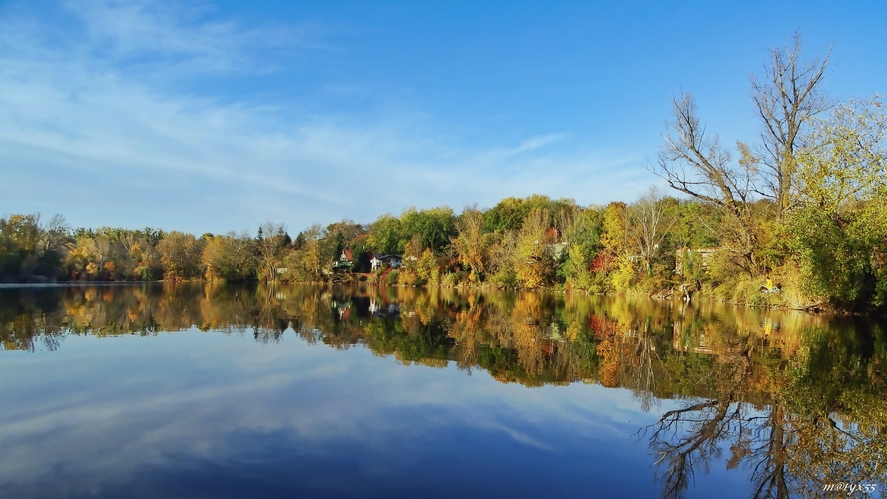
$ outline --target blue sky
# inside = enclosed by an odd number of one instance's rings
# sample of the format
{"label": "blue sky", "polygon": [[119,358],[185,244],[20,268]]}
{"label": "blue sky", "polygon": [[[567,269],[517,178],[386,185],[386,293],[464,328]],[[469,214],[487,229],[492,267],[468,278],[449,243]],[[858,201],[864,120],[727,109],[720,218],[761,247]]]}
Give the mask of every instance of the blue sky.
{"label": "blue sky", "polygon": [[72,226],[156,227],[202,233],[256,228],[264,220],[284,222],[293,234],[316,222],[324,225],[345,218],[367,223],[384,213],[446,205],[458,212],[466,205],[492,206],[502,197],[534,194],[572,198],[582,205],[632,199],[657,180],[643,165],[656,156],[672,94],[684,89],[696,95],[702,117],[724,142],[754,141],[757,126],[748,96],[748,74],[760,73],[770,48],[785,43],[796,29],[802,33],[807,57],[822,57],[834,43],[827,90],[839,100],[887,91],[887,29],[887,2],[761,2],[243,2],[92,1],[44,2],[0,1],[0,215],[20,212],[63,213]]}

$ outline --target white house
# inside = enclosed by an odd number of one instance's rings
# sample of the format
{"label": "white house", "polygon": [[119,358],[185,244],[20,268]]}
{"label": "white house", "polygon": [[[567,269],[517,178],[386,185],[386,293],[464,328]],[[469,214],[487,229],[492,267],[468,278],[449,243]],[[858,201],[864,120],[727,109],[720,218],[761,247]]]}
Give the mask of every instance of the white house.
{"label": "white house", "polygon": [[402,256],[393,254],[391,255],[373,255],[373,257],[370,261],[371,265],[371,268],[373,271],[380,267],[384,264],[391,268],[396,269],[402,267]]}

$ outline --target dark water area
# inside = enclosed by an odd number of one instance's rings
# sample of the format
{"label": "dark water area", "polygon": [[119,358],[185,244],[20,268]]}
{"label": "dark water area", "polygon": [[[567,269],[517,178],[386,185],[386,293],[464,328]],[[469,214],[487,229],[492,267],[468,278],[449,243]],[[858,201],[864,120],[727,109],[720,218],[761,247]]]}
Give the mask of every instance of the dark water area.
{"label": "dark water area", "polygon": [[882,497],[887,488],[887,388],[887,336],[878,322],[701,304],[623,298],[443,290],[289,286],[159,285],[0,289],[0,498],[243,497],[693,497],[746,498],[783,497]]}

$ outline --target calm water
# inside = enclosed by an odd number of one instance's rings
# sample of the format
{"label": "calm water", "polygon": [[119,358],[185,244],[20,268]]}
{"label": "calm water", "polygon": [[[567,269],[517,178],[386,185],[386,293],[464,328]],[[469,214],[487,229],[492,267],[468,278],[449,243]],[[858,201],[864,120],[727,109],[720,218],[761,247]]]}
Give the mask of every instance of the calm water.
{"label": "calm water", "polygon": [[[885,486],[887,447],[887,337],[879,324],[806,315],[628,299],[560,295],[456,292],[447,290],[157,285],[144,286],[0,289],[0,497],[592,497],[881,497]],[[874,492],[823,492],[827,484],[865,486]]]}

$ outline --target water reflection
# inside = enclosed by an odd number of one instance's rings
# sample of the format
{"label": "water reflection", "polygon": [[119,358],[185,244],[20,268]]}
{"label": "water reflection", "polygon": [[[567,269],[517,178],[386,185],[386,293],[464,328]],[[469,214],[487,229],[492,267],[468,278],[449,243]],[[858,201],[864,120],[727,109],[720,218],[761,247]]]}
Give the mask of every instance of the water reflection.
{"label": "water reflection", "polygon": [[875,484],[874,497],[883,490],[887,399],[881,368],[887,356],[883,327],[874,323],[790,313],[732,308],[715,304],[698,306],[629,298],[579,297],[534,293],[487,293],[407,288],[254,287],[180,284],[137,287],[75,287],[0,291],[0,338],[5,351],[63,350],[66,336],[154,335],[192,329],[252,337],[261,344],[275,344],[290,330],[309,344],[322,344],[342,350],[361,344],[380,356],[391,356],[399,362],[441,368],[454,364],[469,374],[480,369],[502,383],[518,383],[530,387],[584,383],[631,390],[640,409],[662,416],[638,432],[656,466],[659,487],[665,497],[678,497],[693,490],[694,478],[720,467],[744,474],[752,485],[745,497],[833,497],[827,486]]}

